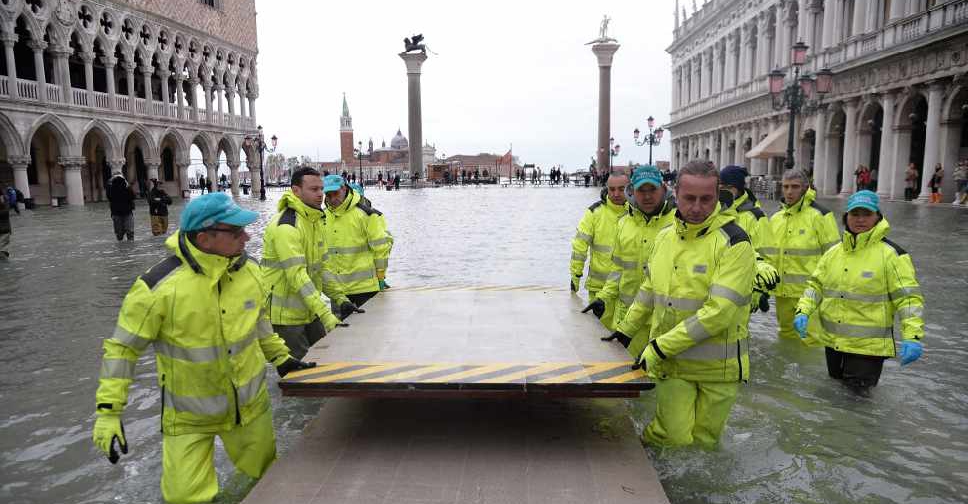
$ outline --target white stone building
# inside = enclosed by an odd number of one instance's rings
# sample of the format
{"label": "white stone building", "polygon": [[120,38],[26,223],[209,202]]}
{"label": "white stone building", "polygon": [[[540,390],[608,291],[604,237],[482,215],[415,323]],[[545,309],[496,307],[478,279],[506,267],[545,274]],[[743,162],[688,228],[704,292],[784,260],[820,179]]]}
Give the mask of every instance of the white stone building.
{"label": "white stone building", "polygon": [[[904,170],[910,161],[931,173],[938,162],[946,168],[944,199],[950,201],[954,192],[951,174],[958,159],[968,157],[968,0],[708,0],[687,19],[677,5],[674,41],[668,50],[672,58],[673,91],[670,129],[673,169],[677,169],[690,159],[706,158],[720,165],[738,164],[747,166],[752,174],[777,177],[783,168],[789,118],[787,111],[775,111],[768,89],[768,73],[776,67],[790,74],[791,46],[799,40],[810,46],[803,70],[810,73],[825,68],[833,71],[833,89],[816,107],[808,107],[796,120],[795,164],[813,173],[816,187],[824,195],[854,192],[854,171],[860,163],[877,170],[877,192],[883,197],[904,198]],[[927,200],[929,177],[922,177],[920,199]],[[747,157],[751,150],[772,158],[764,159]]]}
{"label": "white stone building", "polygon": [[[197,145],[210,177],[214,178],[221,154],[232,173],[233,191],[238,191],[238,173],[243,149],[249,159],[258,160],[257,151],[243,140],[257,131],[255,104],[258,94],[255,0],[5,0],[0,3],[0,37],[5,53],[0,65],[0,184],[12,181],[19,190],[39,204],[62,203],[77,205],[105,199],[106,180],[113,171],[123,171],[136,190],[143,190],[151,178],[161,180],[170,194],[181,194],[189,183],[190,146]],[[253,183],[258,186],[258,172],[254,169]]]}

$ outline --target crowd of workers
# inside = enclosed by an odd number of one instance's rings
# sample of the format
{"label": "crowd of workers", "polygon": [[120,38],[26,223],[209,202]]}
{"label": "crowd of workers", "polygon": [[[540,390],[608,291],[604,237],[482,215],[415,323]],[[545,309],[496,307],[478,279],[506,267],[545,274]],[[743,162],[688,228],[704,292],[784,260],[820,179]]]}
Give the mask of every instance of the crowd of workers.
{"label": "crowd of workers", "polygon": [[[280,376],[316,365],[302,360],[312,344],[337,327],[379,291],[388,288],[385,277],[393,241],[382,214],[364,197],[362,188],[337,175],[323,175],[311,168],[300,168],[292,173],[290,190],[286,191],[264,233],[261,265],[247,255],[244,246],[250,238],[245,227],[259,219],[258,213],[238,207],[225,192],[206,193],[190,201],[181,213],[179,228],[164,242],[172,254],[140,276],[125,296],[114,332],[104,343],[92,440],[115,463],[128,448],[122,421],[138,357],[151,345],[154,349],[162,402],[161,429],[163,434],[161,491],[166,502],[211,502],[219,490],[214,463],[214,440],[217,435],[236,469],[254,478],[261,477],[277,454],[265,374],[266,362],[273,364]],[[123,221],[119,240],[128,229]]]}
{"label": "crowd of workers", "polygon": [[[797,169],[783,173],[781,209],[768,218],[746,183],[748,173],[740,166],[727,166],[721,171],[705,160],[688,163],[679,173],[673,189],[663,183],[662,174],[653,166],[636,167],[630,179],[621,173],[610,176],[600,199],[586,210],[572,242],[570,290],[578,292],[583,276],[590,302],[583,312],[592,312],[612,334],[602,340],[619,342],[656,383],[656,412],[643,434],[643,441],[657,446],[717,445],[742,382],[748,381],[750,369],[748,320],[755,311],[767,312],[773,295],[780,338],[793,338],[810,347],[824,347],[828,374],[863,396],[878,382],[885,358],[898,357],[904,366],[922,356],[923,299],[910,255],[899,245],[886,238],[891,227],[880,211],[878,194],[862,189],[848,198],[841,235],[834,213],[817,203],[807,176]],[[895,349],[894,318],[900,319],[900,350]]]}

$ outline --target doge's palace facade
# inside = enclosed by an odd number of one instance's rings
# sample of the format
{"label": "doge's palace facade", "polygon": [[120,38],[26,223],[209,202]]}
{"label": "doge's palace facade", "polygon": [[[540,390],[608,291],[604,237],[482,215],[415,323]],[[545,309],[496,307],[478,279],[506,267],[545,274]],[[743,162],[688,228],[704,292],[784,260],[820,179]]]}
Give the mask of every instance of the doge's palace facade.
{"label": "doge's palace facade", "polygon": [[[187,189],[190,146],[197,145],[210,177],[215,174],[221,155],[232,173],[233,191],[237,193],[242,151],[248,159],[258,159],[258,153],[243,142],[246,135],[256,134],[256,101],[258,97],[257,46],[254,0],[5,0],[0,3],[0,40],[4,49],[0,69],[0,183],[10,182],[38,204],[82,204],[105,199],[105,186],[112,172],[122,172],[137,191],[145,191],[150,180],[158,179],[172,195]],[[258,173],[253,170],[253,184],[258,195]]]}
{"label": "doge's palace facade", "polygon": [[[689,159],[706,158],[720,165],[737,164],[747,166],[751,174],[777,178],[783,168],[788,112],[774,110],[768,88],[768,73],[776,67],[791,75],[791,47],[799,40],[809,45],[807,62],[801,71],[812,72],[825,68],[833,70],[833,91],[798,117],[795,129],[795,165],[812,173],[816,187],[825,196],[855,191],[853,173],[858,164],[877,169],[877,191],[882,197],[903,198],[904,172],[909,162],[930,174],[937,162],[946,167],[944,198],[949,201],[954,194],[951,173],[958,160],[968,156],[968,0],[708,0],[688,18],[677,7],[674,41],[668,50],[672,58],[673,85],[671,122],[673,166],[677,169]],[[745,155],[755,148],[777,154],[769,159],[750,158]],[[922,177],[920,199],[927,200],[929,177]]]}

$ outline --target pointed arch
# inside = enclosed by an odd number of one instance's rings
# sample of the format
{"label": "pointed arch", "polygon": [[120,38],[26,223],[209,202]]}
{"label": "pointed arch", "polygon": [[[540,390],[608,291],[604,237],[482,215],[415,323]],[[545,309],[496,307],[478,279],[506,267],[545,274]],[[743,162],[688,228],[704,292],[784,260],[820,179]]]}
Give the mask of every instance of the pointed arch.
{"label": "pointed arch", "polygon": [[146,159],[158,159],[158,150],[153,137],[147,129],[141,123],[135,123],[126,131],[122,138],[124,143],[127,144],[127,141],[131,138],[140,139]]}
{"label": "pointed arch", "polygon": [[91,131],[95,131],[101,135],[105,142],[106,146],[106,154],[108,159],[116,159],[122,156],[121,146],[113,130],[103,121],[99,119],[94,119],[87,124],[83,129],[79,138],[83,141]]}
{"label": "pointed arch", "polygon": [[24,156],[27,151],[24,150],[24,144],[21,139],[17,129],[5,114],[0,113],[0,139],[4,145],[8,158],[11,156]]}
{"label": "pointed arch", "polygon": [[240,162],[240,148],[230,135],[225,135],[218,139],[217,150],[218,148],[218,153],[224,153],[225,155],[226,161]]}
{"label": "pointed arch", "polygon": [[214,140],[204,131],[198,131],[190,135],[192,144],[199,148],[205,162],[213,162],[217,161],[217,153]]}
{"label": "pointed arch", "polygon": [[22,139],[24,152],[29,152],[29,147],[34,136],[38,129],[46,125],[54,134],[58,141],[58,145],[60,152],[64,155],[75,156],[79,155],[79,147],[76,140],[67,125],[58,116],[47,113],[35,120]]}
{"label": "pointed arch", "polygon": [[158,146],[164,146],[167,140],[171,139],[177,148],[176,162],[181,163],[190,163],[190,145],[181,132],[175,128],[169,127],[164,130],[159,137],[158,142]]}

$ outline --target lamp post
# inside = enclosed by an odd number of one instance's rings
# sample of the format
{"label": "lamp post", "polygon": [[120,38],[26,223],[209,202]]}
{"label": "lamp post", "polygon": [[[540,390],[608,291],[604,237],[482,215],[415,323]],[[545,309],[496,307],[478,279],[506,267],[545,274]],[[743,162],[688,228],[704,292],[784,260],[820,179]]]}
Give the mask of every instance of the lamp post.
{"label": "lamp post", "polygon": [[608,175],[610,175],[612,170],[613,164],[613,157],[618,155],[620,151],[621,146],[615,143],[615,139],[610,137],[609,142],[609,156]]}
{"label": "lamp post", "polygon": [[267,148],[265,141],[262,125],[257,126],[258,131],[257,135],[245,137],[244,142],[247,146],[255,147],[259,152],[260,186],[260,194],[259,199],[263,201],[267,199],[265,190],[266,182],[264,174],[264,154],[267,150],[270,154],[276,151],[278,139],[276,135],[271,136],[271,148]]}
{"label": "lamp post", "polygon": [[363,177],[362,162],[363,154],[362,145],[362,141],[358,142],[358,147],[355,151],[359,161],[359,183],[362,188],[363,186]]}
{"label": "lamp post", "polygon": [[652,148],[659,145],[664,131],[661,127],[654,130],[654,118],[650,115],[647,119],[648,134],[643,138],[642,142],[639,142],[640,130],[636,127],[633,133],[634,144],[637,146],[649,145],[649,165],[653,164]]}
{"label": "lamp post", "polygon": [[828,69],[821,69],[813,75],[805,74],[800,76],[800,67],[805,64],[808,46],[801,41],[793,45],[792,52],[792,63],[794,70],[793,78],[789,83],[785,83],[786,73],[779,69],[774,69],[769,75],[769,87],[772,98],[774,110],[781,110],[787,108],[789,112],[789,121],[787,154],[784,166],[786,170],[793,169],[794,163],[795,124],[796,116],[802,109],[814,109],[819,106],[824,96],[832,90],[832,79],[833,73]]}

